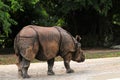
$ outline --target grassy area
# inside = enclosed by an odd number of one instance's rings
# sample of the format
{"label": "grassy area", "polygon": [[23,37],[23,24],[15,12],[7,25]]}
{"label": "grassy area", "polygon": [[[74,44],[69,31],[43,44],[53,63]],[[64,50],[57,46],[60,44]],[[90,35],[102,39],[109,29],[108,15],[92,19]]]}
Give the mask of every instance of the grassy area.
{"label": "grassy area", "polygon": [[97,58],[101,58],[114,57],[120,57],[120,52],[110,52],[106,53],[102,52],[104,53],[87,53],[85,54],[87,59]]}
{"label": "grassy area", "polygon": [[[86,59],[96,58],[100,58],[113,57],[119,57],[120,55],[120,50],[116,51],[112,50],[114,51],[103,51],[105,50],[101,51],[91,51],[93,50],[89,51],[90,50],[84,52],[86,57]],[[0,65],[3,64],[1,65],[10,64],[15,64],[16,62],[16,56],[13,54],[8,54],[10,55],[6,54],[0,54]],[[58,57],[57,56],[56,61],[59,61],[64,60],[62,58]],[[33,62],[39,62],[37,60],[33,60]]]}
{"label": "grassy area", "polygon": [[7,64],[15,64],[16,63],[16,59],[15,55],[11,54],[9,55],[0,55],[0,64],[4,64],[2,65]]}

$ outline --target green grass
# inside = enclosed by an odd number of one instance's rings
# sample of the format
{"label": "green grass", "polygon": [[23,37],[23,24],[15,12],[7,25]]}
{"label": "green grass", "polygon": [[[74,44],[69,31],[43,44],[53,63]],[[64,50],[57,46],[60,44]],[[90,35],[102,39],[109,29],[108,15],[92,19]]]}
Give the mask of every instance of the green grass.
{"label": "green grass", "polygon": [[0,55],[0,64],[4,65],[5,64],[15,64],[16,62],[16,57],[12,54],[8,55]]}
{"label": "green grass", "polygon": [[111,52],[103,53],[105,52],[101,53],[85,53],[86,58],[88,59],[97,58],[101,58],[114,57],[120,57],[120,52]]}
{"label": "green grass", "polygon": [[[86,59],[98,58],[102,58],[113,57],[120,57],[120,52],[119,51],[105,52],[104,51],[100,52],[91,52],[87,51],[89,52],[85,52]],[[15,64],[17,62],[16,57],[14,54],[8,54],[10,55],[6,54],[0,54],[0,65],[11,64]],[[60,57],[55,57],[57,58],[54,60],[59,61],[64,60]],[[31,62],[38,62],[38,60],[34,60]]]}

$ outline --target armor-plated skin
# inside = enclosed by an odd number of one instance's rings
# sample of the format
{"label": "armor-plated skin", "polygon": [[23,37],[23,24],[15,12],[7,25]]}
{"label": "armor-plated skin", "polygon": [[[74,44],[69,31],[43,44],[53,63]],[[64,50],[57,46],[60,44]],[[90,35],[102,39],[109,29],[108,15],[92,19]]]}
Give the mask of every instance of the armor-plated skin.
{"label": "armor-plated skin", "polygon": [[69,62],[70,64],[70,60],[76,61],[79,62],[83,62],[85,59],[85,57],[81,49],[81,44],[76,40],[80,40],[80,37],[77,36],[77,39],[76,39],[70,34],[65,30],[60,27],[42,27],[33,25],[29,25],[25,27],[16,35],[14,42],[14,46],[15,54],[17,55],[18,61],[17,66],[18,64],[18,69],[19,75],[23,77],[24,78],[29,78],[29,75],[27,73],[30,63],[34,58],[39,59],[37,60],[47,61],[48,65],[48,75],[53,75],[54,73],[52,69],[54,64],[54,58],[57,56],[61,56],[63,58],[65,67],[68,74],[69,73],[75,72],[70,68]]}

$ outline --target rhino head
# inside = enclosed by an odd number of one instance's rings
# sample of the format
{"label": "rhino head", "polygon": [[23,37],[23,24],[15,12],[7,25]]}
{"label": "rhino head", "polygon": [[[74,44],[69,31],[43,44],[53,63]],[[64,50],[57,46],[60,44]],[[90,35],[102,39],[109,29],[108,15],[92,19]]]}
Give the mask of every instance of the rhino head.
{"label": "rhino head", "polygon": [[83,62],[85,59],[85,54],[84,56],[83,52],[81,48],[81,45],[80,40],[81,40],[80,36],[77,35],[75,41],[75,51],[72,56],[72,60],[78,62]]}

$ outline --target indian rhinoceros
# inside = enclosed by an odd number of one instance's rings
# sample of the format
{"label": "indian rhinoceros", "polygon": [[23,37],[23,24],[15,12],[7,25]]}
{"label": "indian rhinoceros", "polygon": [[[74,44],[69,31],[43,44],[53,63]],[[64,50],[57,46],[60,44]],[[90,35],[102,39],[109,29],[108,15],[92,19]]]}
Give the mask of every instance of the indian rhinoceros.
{"label": "indian rhinoceros", "polygon": [[52,69],[54,64],[54,60],[56,56],[61,56],[63,58],[65,67],[67,73],[71,73],[75,71],[70,68],[70,61],[72,60],[78,62],[83,62],[85,59],[85,57],[81,48],[81,45],[79,41],[80,39],[81,38],[77,36],[77,39],[75,38],[68,32],[62,28],[60,27],[44,27],[32,25],[27,25],[29,26],[25,26],[16,36],[14,42],[14,48],[16,56],[17,56],[18,62],[17,61],[18,71],[19,75],[24,78],[28,78],[30,77],[27,72],[29,67],[30,63],[31,60],[36,59],[43,61],[45,61],[46,60],[48,64],[48,70],[47,74],[50,75],[54,75],[53,69]]}

